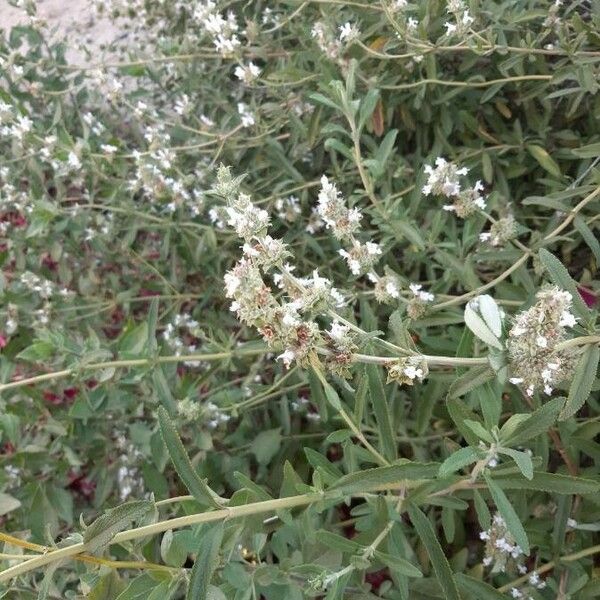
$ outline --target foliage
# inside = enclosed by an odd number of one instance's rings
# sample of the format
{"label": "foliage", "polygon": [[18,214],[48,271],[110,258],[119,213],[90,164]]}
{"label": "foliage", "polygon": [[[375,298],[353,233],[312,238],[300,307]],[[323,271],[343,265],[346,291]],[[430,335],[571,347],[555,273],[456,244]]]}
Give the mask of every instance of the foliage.
{"label": "foliage", "polygon": [[67,46],[34,16],[35,5],[22,1],[32,18],[0,37],[0,248],[3,325],[0,329],[0,518],[3,522],[0,587],[6,598],[190,599],[411,598],[597,598],[596,534],[600,526],[599,363],[600,97],[600,16],[596,2],[501,1],[356,2],[98,0],[96,9],[131,30],[126,43],[103,60],[95,51],[77,65],[65,58]]}

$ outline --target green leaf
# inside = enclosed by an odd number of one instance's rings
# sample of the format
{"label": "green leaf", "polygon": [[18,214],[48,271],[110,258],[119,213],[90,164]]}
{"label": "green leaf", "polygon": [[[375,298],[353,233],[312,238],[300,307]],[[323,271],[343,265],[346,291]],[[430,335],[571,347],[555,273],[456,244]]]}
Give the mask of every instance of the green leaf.
{"label": "green leaf", "polygon": [[54,352],[54,347],[51,343],[43,341],[37,341],[20,352],[16,357],[17,359],[30,362],[37,362],[46,360],[52,356]]}
{"label": "green leaf", "polygon": [[366,400],[369,387],[369,381],[364,366],[359,371],[357,390],[354,399],[354,421],[360,426],[363,418],[366,405]]}
{"label": "green leaf", "polygon": [[21,503],[19,500],[8,494],[0,491],[0,516],[4,515],[20,507]]}
{"label": "green leaf", "polygon": [[221,504],[218,503],[210,488],[197,474],[187,454],[179,436],[164,407],[160,406],[158,410],[158,415],[161,433],[166,446],[172,461],[181,479],[187,488],[197,501],[203,505],[215,508],[221,508]]}
{"label": "green leaf", "polygon": [[475,598],[479,600],[506,600],[507,596],[498,591],[487,583],[463,573],[456,573],[456,581],[460,589],[470,594]]}
{"label": "green leaf", "polygon": [[[480,339],[490,346],[502,350],[503,346],[496,336],[492,331],[484,319],[475,312],[470,303],[468,303],[465,308],[464,315],[465,323],[470,330]],[[495,327],[495,320],[492,319],[492,323]]]}
{"label": "green leaf", "polygon": [[494,442],[494,439],[490,432],[487,431],[481,423],[467,419],[463,423],[481,439],[488,442],[490,444]]}
{"label": "green leaf", "polygon": [[118,346],[119,353],[129,356],[140,356],[142,352],[147,344],[148,336],[148,322],[144,322],[133,328],[128,329],[120,339]]}
{"label": "green leaf", "polygon": [[316,538],[320,544],[321,543],[332,549],[349,554],[356,554],[364,550],[364,546],[352,540],[329,531],[325,530],[319,530],[316,534]]}
{"label": "green leaf", "polygon": [[158,314],[159,302],[158,298],[153,298],[150,303],[147,320],[148,328],[148,337],[146,343],[148,354],[156,353],[158,346],[156,338],[156,331],[158,319]]}
{"label": "green leaf", "polygon": [[256,436],[251,445],[250,450],[255,456],[260,465],[267,465],[280,449],[282,437],[281,434],[281,427],[268,430],[262,431]]}
{"label": "green leaf", "polygon": [[[503,445],[513,445],[521,444],[530,439],[534,438],[543,433],[545,434],[554,423],[564,403],[565,399],[561,397],[557,397],[545,403],[538,409],[529,415],[513,415],[503,426],[500,431],[500,440]],[[516,417],[520,417],[518,423]]]}
{"label": "green leaf", "polygon": [[361,102],[360,106],[358,126],[359,131],[361,131],[366,123],[373,113],[377,104],[380,94],[378,89],[371,88]]}
{"label": "green leaf", "polygon": [[140,576],[135,578],[117,598],[116,600],[147,600],[150,594],[159,586],[159,582],[147,573],[145,573]]}
{"label": "green leaf", "polygon": [[392,419],[379,367],[374,364],[367,364],[366,370],[369,381],[369,394],[377,423],[380,442],[382,453],[389,461],[393,461],[397,456],[397,450],[392,423]]}
{"label": "green leaf", "polygon": [[435,477],[439,469],[439,463],[420,463],[408,461],[402,464],[393,465],[368,469],[346,475],[340,479],[328,489],[335,490],[339,490],[344,494],[350,494],[372,490],[380,486],[383,487],[387,484],[394,483],[401,483],[406,480],[415,480],[431,478]]}
{"label": "green leaf", "polygon": [[450,386],[448,393],[449,399],[455,399],[483,385],[487,382],[494,379],[496,375],[491,366],[485,364],[473,367],[455,380]]}
{"label": "green leaf", "polygon": [[484,477],[493,500],[500,514],[506,523],[507,528],[514,538],[516,542],[521,548],[525,555],[529,555],[530,551],[529,543],[527,535],[519,518],[515,510],[500,486],[490,477],[484,473]]}
{"label": "green leaf", "polygon": [[576,477],[554,473],[538,472],[534,472],[533,477],[531,480],[513,476],[500,475],[496,476],[492,473],[493,479],[497,485],[506,490],[513,489],[543,491],[549,493],[564,494],[568,495],[573,494],[579,494],[579,495],[600,493],[600,482],[582,477]]}
{"label": "green leaf", "polygon": [[464,447],[451,454],[442,464],[439,470],[438,477],[442,478],[447,477],[464,467],[478,460],[479,456],[479,453],[476,448],[470,447]]}
{"label": "green leaf", "polygon": [[597,267],[600,267],[600,243],[596,234],[592,231],[583,218],[577,215],[574,220],[574,224],[576,228],[582,236],[582,237],[594,255]]}
{"label": "green leaf", "polygon": [[422,573],[417,567],[407,560],[399,556],[393,555],[377,550],[374,555],[393,571],[400,575],[413,578],[418,578],[423,577]]}
{"label": "green leaf", "polygon": [[207,600],[208,588],[214,572],[219,562],[219,552],[223,538],[224,530],[224,523],[221,521],[211,526],[207,533],[203,535],[200,544],[195,563],[192,569],[188,592],[186,596],[187,600]]}
{"label": "green leaf", "polygon": [[83,540],[86,546],[86,550],[90,552],[95,552],[107,546],[115,535],[126,528],[133,522],[145,516],[153,507],[155,503],[148,501],[139,501],[127,502],[107,511],[107,512],[96,519],[85,531],[83,535]]}
{"label": "green leaf", "polygon": [[445,595],[445,600],[460,600],[460,596],[452,570],[439,542],[438,537],[431,523],[425,514],[417,507],[412,504],[408,504],[408,512],[410,519],[414,526],[419,539],[425,547],[437,579]]}
{"label": "green leaf", "polygon": [[311,448],[304,448],[304,451],[310,464],[316,469],[320,469],[324,477],[325,484],[331,484],[340,479],[343,475],[339,469],[325,457]]}
{"label": "green leaf", "polygon": [[575,314],[586,322],[591,319],[591,311],[585,304],[578,291],[576,282],[571,278],[567,270],[555,256],[547,250],[543,248],[539,250],[539,257],[554,284],[563,289],[571,293],[573,301],[573,307]]}
{"label": "green leaf", "polygon": [[468,444],[472,446],[477,446],[479,442],[479,439],[468,426],[465,425],[466,420],[477,421],[478,417],[473,411],[472,412],[463,401],[457,398],[451,398],[446,404],[448,411],[455,425]]}
{"label": "green leaf", "polygon": [[576,148],[571,149],[571,153],[580,158],[597,158],[600,154],[600,143],[591,143],[593,144],[586,145]]}
{"label": "green leaf", "polygon": [[561,174],[560,168],[556,162],[552,158],[545,149],[540,146],[534,145],[527,145],[527,149],[529,152],[542,167],[552,175],[560,178]]}
{"label": "green leaf", "polygon": [[530,456],[528,453],[506,448],[498,448],[498,452],[505,454],[513,458],[522,473],[527,479],[531,480],[533,477],[533,464]]}
{"label": "green leaf", "polygon": [[570,388],[568,397],[566,403],[559,416],[559,420],[563,421],[574,415],[585,403],[591,392],[600,359],[600,346],[596,345],[590,345],[584,351],[578,361]]}
{"label": "green leaf", "polygon": [[329,107],[334,109],[338,111],[341,110],[341,107],[329,98],[320,93],[317,92],[309,94],[309,98],[314,101],[318,103]]}
{"label": "green leaf", "polygon": [[169,386],[164,374],[163,365],[157,364],[154,368],[152,374],[152,382],[157,395],[160,402],[165,408],[170,415],[174,415],[176,412],[176,406]]}

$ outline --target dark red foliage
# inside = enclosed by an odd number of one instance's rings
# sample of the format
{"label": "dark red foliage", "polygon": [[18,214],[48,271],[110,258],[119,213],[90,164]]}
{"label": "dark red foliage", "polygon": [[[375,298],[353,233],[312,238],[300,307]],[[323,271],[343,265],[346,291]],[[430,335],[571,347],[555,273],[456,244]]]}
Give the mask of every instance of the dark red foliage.
{"label": "dark red foliage", "polygon": [[372,586],[372,591],[377,592],[382,584],[386,581],[391,580],[389,572],[387,568],[385,568],[380,570],[368,573],[365,576],[365,581]]}
{"label": "dark red foliage", "polygon": [[590,290],[582,286],[578,286],[578,291],[581,297],[585,303],[588,307],[593,308],[598,302],[598,295],[594,293]]}

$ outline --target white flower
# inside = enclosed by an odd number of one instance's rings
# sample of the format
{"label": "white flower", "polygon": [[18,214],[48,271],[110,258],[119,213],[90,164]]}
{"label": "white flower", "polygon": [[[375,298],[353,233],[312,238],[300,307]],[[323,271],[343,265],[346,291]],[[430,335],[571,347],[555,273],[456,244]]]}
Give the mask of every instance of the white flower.
{"label": "white flower", "polygon": [[286,368],[290,367],[295,358],[295,354],[292,350],[288,349],[282,353],[282,354],[277,357],[277,360],[282,360],[282,361]]}
{"label": "white flower", "polygon": [[357,27],[349,22],[347,22],[338,28],[340,32],[339,37],[340,41],[345,42],[350,42],[358,37],[359,33]]}
{"label": "white flower", "polygon": [[246,66],[242,65],[238,65],[235,70],[234,73],[237,78],[247,84],[252,83],[255,79],[259,77],[261,70],[259,67],[252,62],[249,62]]}
{"label": "white flower", "polygon": [[242,126],[246,128],[253,126],[256,122],[255,116],[251,113],[249,107],[244,103],[240,102],[237,106],[239,115],[240,117]]}
{"label": "white flower", "polygon": [[575,327],[577,320],[575,316],[569,312],[565,310],[560,317],[559,326],[566,327]]}
{"label": "white flower", "polygon": [[451,22],[445,22],[443,27],[446,27],[446,35],[452,35],[457,29],[457,25]]}
{"label": "white flower", "polygon": [[415,32],[419,24],[418,20],[412,17],[410,17],[407,21],[407,30],[410,32]]}
{"label": "white flower", "polygon": [[410,284],[409,287],[415,297],[424,302],[432,302],[436,296],[428,292],[422,291],[422,284]]}
{"label": "white flower", "polygon": [[107,154],[114,154],[118,149],[116,146],[107,144],[102,144],[100,147],[103,152]]}

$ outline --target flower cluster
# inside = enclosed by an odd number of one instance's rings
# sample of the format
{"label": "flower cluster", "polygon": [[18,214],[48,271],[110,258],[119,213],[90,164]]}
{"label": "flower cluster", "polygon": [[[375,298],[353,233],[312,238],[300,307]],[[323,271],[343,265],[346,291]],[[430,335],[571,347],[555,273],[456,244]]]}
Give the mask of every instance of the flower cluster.
{"label": "flower cluster", "polygon": [[461,218],[466,218],[485,208],[487,203],[480,193],[483,189],[482,181],[477,181],[474,186],[465,189],[461,187],[460,177],[467,175],[468,171],[466,167],[459,168],[454,163],[446,161],[443,157],[438,157],[435,161],[435,168],[429,165],[425,166],[424,171],[427,176],[427,181],[421,190],[425,196],[432,195],[443,196],[452,200],[452,204],[443,205],[444,210],[454,212]]}
{"label": "flower cluster", "polygon": [[[546,582],[540,578],[539,574],[534,570],[529,576],[527,582],[529,587],[538,590],[543,590],[546,586]],[[534,598],[521,589],[514,587],[512,587],[510,591],[511,597],[515,599],[528,600],[534,600]],[[526,568],[523,565],[519,570],[524,572],[526,572]]]}
{"label": "flower cluster", "polygon": [[491,246],[496,248],[505,246],[504,245],[516,236],[517,228],[517,223],[512,215],[509,215],[494,222],[490,228],[489,232],[484,232],[479,235],[479,240],[482,242],[487,243]]}
{"label": "flower cluster", "polygon": [[218,8],[216,3],[212,0],[205,0],[196,5],[193,15],[193,18],[212,39],[216,50],[224,57],[228,57],[232,55],[240,48],[241,44],[237,34],[239,27],[235,14],[231,10],[227,13],[226,18],[223,17]]}
{"label": "flower cluster", "polygon": [[251,61],[246,65],[238,65],[235,69],[234,73],[237,78],[241,81],[246,84],[250,84],[256,80],[260,76],[261,70],[257,65]]}
{"label": "flower cluster", "polygon": [[492,520],[492,524],[488,530],[480,532],[480,539],[485,541],[485,555],[483,561],[484,566],[492,566],[492,573],[505,572],[509,564],[516,566],[519,558],[523,555],[523,551],[517,543],[511,533],[509,532],[505,521],[499,514],[495,514]]}
{"label": "flower cluster", "polygon": [[362,218],[361,212],[356,208],[349,209],[341,193],[335,184],[330,182],[324,174],[321,179],[321,187],[318,197],[317,212],[325,223],[326,227],[331,230],[335,238],[350,244],[349,248],[339,250],[339,254],[346,259],[350,271],[355,275],[361,275],[370,272],[382,251],[379,245],[370,241],[363,243],[359,242],[354,236],[360,228],[360,222]]}
{"label": "flower cluster", "polygon": [[[226,296],[232,299],[231,309],[241,321],[256,328],[270,347],[284,350],[278,357],[287,368],[295,361],[303,364],[324,340],[324,334],[314,319],[315,316],[343,302],[343,298],[328,279],[321,277],[315,269],[311,276],[303,278],[293,275],[294,266],[284,262],[290,255],[284,243],[267,234],[269,223],[269,213],[253,204],[249,196],[239,191],[240,179],[233,179],[228,168],[220,167],[214,192],[225,198],[227,205],[228,224],[234,227],[238,235],[244,240],[242,257],[224,277]],[[333,347],[331,353],[334,357],[339,355],[341,363],[348,359],[349,345],[342,338],[340,327],[333,327],[327,336]],[[276,296],[267,281],[268,276],[283,293]]]}
{"label": "flower cluster", "polygon": [[388,373],[387,383],[395,382],[401,385],[414,385],[415,382],[421,382],[428,374],[428,365],[426,360],[418,356],[411,356],[399,359],[386,365]]}
{"label": "flower cluster", "polygon": [[568,351],[557,348],[558,344],[566,338],[566,329],[576,325],[576,319],[570,311],[572,303],[572,297],[570,293],[553,286],[549,286],[536,293],[537,302],[530,308],[518,314],[508,335],[507,346],[512,374],[511,383],[524,386],[528,396],[532,396],[535,390],[541,387],[546,394],[551,394],[555,385],[568,378],[574,366],[574,355]]}
{"label": "flower cluster", "polygon": [[451,36],[463,36],[469,29],[474,20],[465,4],[464,0],[448,0],[447,7],[447,13],[453,16],[453,21],[448,21],[444,23],[446,30],[446,35]]}
{"label": "flower cluster", "polygon": [[[175,355],[179,356],[183,354],[192,354],[198,350],[197,343],[202,334],[199,323],[186,313],[176,314],[171,322],[166,325],[163,331],[162,336],[165,342],[174,353]],[[196,367],[200,365],[200,361],[191,360],[185,362],[186,365]]]}
{"label": "flower cluster", "polygon": [[422,317],[425,313],[427,309],[426,305],[434,300],[434,296],[432,293],[424,291],[421,284],[410,284],[409,286],[412,296],[407,305],[407,313],[409,317],[416,320]]}

